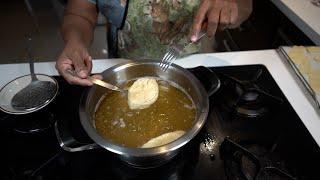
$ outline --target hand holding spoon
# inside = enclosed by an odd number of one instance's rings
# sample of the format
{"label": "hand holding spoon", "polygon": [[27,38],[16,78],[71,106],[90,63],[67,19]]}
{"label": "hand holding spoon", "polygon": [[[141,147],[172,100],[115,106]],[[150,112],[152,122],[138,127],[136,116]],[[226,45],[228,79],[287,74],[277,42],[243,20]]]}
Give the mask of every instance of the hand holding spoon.
{"label": "hand holding spoon", "polygon": [[[122,89],[116,86],[111,84],[99,79],[92,77],[91,78],[89,75],[87,79],[91,81],[92,83],[100,86],[114,91],[125,92],[128,90]],[[77,76],[74,70],[68,69],[67,72],[73,76]]]}

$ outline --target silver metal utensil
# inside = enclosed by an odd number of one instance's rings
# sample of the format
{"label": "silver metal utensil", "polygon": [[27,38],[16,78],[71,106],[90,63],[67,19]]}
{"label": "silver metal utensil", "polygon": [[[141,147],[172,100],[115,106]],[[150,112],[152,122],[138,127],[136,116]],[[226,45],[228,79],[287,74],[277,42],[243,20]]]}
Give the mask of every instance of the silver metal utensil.
{"label": "silver metal utensil", "polygon": [[57,89],[57,84],[51,81],[49,81],[39,80],[34,72],[34,60],[31,42],[32,41],[31,37],[27,37],[27,47],[30,69],[31,77],[31,81],[26,87],[22,89],[14,95],[11,101],[11,105],[14,109],[22,111],[29,111],[41,107],[51,101],[54,96],[56,95]]}
{"label": "silver metal utensil", "polygon": [[[159,65],[163,71],[165,71],[171,66],[172,62],[178,58],[181,54],[185,48],[186,47],[194,43],[195,42],[191,42],[189,43],[184,45],[178,44],[172,44],[168,49],[166,53],[163,57]],[[197,41],[199,40],[206,35],[206,33],[205,31],[201,31],[199,35],[199,37]]]}
{"label": "silver metal utensil", "polygon": [[88,78],[91,82],[95,84],[106,88],[109,89],[116,91],[122,92],[126,92],[126,90],[124,89],[122,89],[118,87],[108,83],[99,79],[94,78],[92,77],[88,77]]}
{"label": "silver metal utensil", "polygon": [[[111,84],[99,79],[89,76],[87,79],[91,81],[92,83],[100,86],[114,91],[125,92],[128,90],[124,89],[123,89]],[[73,76],[77,76],[75,71],[70,69],[68,69],[67,72]]]}

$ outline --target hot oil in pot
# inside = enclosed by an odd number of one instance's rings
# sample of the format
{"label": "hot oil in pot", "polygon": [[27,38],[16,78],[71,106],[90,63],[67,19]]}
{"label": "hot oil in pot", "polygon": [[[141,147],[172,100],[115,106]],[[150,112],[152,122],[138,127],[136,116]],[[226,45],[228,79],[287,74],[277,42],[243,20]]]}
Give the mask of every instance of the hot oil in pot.
{"label": "hot oil in pot", "polygon": [[[157,101],[148,108],[140,110],[131,110],[127,103],[127,97],[122,93],[114,91],[107,93],[97,109],[95,116],[95,126],[98,132],[105,138],[122,145],[129,147],[139,147],[151,139],[166,133],[178,130],[188,131],[192,126],[195,119],[196,111],[195,107],[191,99],[179,88],[177,86],[162,80],[157,80],[159,87],[159,95]],[[133,82],[131,81],[126,84],[130,86]]]}

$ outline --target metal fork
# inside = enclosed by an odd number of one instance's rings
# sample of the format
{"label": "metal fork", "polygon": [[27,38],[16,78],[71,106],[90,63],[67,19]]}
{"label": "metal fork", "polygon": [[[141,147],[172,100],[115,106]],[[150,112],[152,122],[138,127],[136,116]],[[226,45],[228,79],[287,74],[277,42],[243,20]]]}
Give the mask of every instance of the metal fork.
{"label": "metal fork", "polygon": [[[185,45],[177,44],[175,44],[171,45],[164,56],[163,57],[159,65],[163,71],[165,71],[171,66],[172,62],[178,58],[181,54],[185,48],[186,47],[194,43],[195,42],[191,42]],[[197,41],[198,41],[203,37],[207,34],[206,33],[205,31],[201,31],[199,37]]]}

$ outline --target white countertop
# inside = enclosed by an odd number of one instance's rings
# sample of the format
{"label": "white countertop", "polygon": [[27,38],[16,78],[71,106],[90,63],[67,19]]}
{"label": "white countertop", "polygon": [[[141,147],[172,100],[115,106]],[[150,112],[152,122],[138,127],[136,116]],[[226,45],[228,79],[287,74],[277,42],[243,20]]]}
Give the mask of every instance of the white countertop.
{"label": "white countertop", "polygon": [[316,45],[320,45],[320,8],[315,6],[311,3],[311,0],[271,0],[291,21],[309,37]]}
{"label": "white countertop", "polygon": [[[301,82],[295,78],[295,74],[280,57],[276,50],[262,50],[260,51],[246,51],[240,52],[218,53],[194,55],[177,61],[176,64],[188,68],[199,66],[201,65],[211,67],[240,65],[261,64],[265,66],[273,77],[276,82],[304,124],[320,147],[320,111],[313,106],[312,101],[310,101],[310,96],[305,92]],[[11,80],[22,75],[29,74],[29,68],[28,64],[5,64],[0,66],[0,85],[1,87]],[[127,61],[123,59],[108,59],[104,60],[93,60],[93,73],[98,73],[118,63]],[[57,72],[54,67],[55,63],[53,62],[45,62],[43,63],[35,63],[35,69],[36,73],[41,73],[51,75],[57,75]]]}

